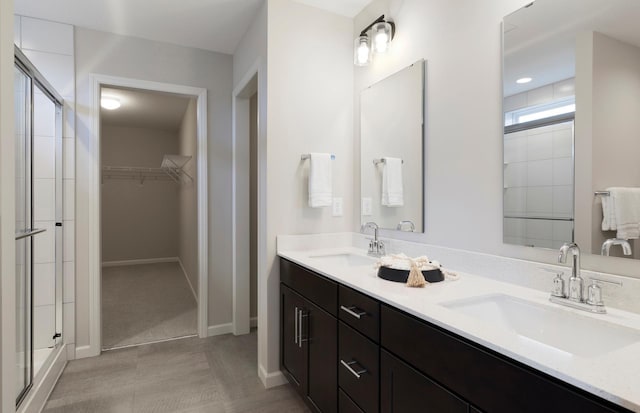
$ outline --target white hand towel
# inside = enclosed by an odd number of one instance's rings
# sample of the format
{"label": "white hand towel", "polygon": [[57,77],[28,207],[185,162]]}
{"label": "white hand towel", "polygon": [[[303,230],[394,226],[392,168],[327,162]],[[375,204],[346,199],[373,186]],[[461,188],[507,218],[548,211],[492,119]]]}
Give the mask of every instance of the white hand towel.
{"label": "white hand towel", "polygon": [[602,230],[605,231],[613,230],[617,230],[617,225],[615,215],[615,211],[613,198],[610,194],[609,196],[603,195],[601,198],[603,213]]}
{"label": "white hand towel", "polygon": [[310,153],[310,160],[309,183],[309,206],[313,208],[332,206],[332,174],[331,155],[326,153]]}
{"label": "white hand towel", "polygon": [[381,201],[382,205],[390,207],[399,207],[404,205],[403,196],[402,160],[398,158],[385,157],[385,162],[383,165],[382,188],[382,194]]}
{"label": "white hand towel", "polygon": [[615,222],[617,229],[617,237],[623,239],[640,239],[640,188],[613,187],[608,189],[615,216]]}

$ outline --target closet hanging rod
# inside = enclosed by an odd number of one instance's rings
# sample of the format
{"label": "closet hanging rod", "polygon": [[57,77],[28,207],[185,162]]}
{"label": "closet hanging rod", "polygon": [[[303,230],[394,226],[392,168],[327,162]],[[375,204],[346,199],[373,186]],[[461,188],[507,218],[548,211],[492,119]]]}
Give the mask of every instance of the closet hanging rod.
{"label": "closet hanging rod", "polygon": [[[386,164],[386,158],[382,158],[378,159],[373,159],[373,164],[377,166],[377,165],[382,164]],[[401,160],[401,163],[404,164],[404,160]]]}
{"label": "closet hanging rod", "polygon": [[[301,161],[309,160],[311,158],[311,154],[302,154],[301,157]],[[335,160],[336,158],[337,157],[333,154],[331,154],[331,160]]]}

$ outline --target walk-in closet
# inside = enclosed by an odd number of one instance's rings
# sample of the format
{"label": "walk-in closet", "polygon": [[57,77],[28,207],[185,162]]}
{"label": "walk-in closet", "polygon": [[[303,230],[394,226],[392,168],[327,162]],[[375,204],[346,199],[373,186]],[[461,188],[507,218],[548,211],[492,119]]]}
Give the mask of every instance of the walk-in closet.
{"label": "walk-in closet", "polygon": [[197,238],[197,163],[196,99],[178,95],[125,88],[103,87],[101,93],[100,134],[101,151],[102,323],[102,349],[109,349],[160,341],[197,334],[198,251]]}

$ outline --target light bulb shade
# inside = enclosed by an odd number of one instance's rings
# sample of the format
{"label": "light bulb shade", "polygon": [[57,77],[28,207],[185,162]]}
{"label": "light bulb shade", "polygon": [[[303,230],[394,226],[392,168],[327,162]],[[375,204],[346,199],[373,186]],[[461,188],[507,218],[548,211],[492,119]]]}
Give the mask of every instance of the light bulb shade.
{"label": "light bulb shade", "polygon": [[108,110],[113,110],[118,109],[121,105],[120,100],[116,98],[106,96],[101,98],[101,107]]}
{"label": "light bulb shade", "polygon": [[354,64],[358,66],[366,66],[370,62],[372,55],[371,49],[368,36],[364,35],[355,39],[354,46]]}
{"label": "light bulb shade", "polygon": [[385,53],[388,49],[392,39],[393,34],[393,30],[392,25],[388,22],[383,21],[374,24],[371,29],[372,45],[373,50],[377,53]]}

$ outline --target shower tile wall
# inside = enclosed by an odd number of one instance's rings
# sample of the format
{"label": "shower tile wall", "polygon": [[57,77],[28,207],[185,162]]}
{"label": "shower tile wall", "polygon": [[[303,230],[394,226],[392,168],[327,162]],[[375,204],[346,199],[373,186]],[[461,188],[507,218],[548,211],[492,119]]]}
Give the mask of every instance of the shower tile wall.
{"label": "shower tile wall", "polygon": [[[14,41],[65,100],[63,132],[63,203],[64,207],[63,224],[63,316],[64,342],[70,345],[69,357],[74,359],[75,327],[75,267],[74,262],[75,240],[74,220],[75,208],[75,81],[73,26],[15,15],[14,20]],[[52,124],[39,123],[34,125],[35,137],[34,153],[35,167],[34,196],[36,227],[43,226],[47,228],[46,235],[36,238],[38,243],[35,250],[35,274],[34,297],[35,347],[50,345],[55,324],[54,311],[54,290],[52,286],[54,278],[54,270],[52,257],[54,245],[54,188],[50,183],[53,179],[54,152]],[[36,95],[34,99],[35,109],[49,116],[45,97]],[[39,325],[47,326],[41,329]]]}
{"label": "shower tile wall", "polygon": [[[504,216],[523,217],[573,218],[573,139],[572,122],[504,135]],[[572,240],[572,222],[540,219],[504,218],[504,240],[509,243],[550,248],[558,248],[565,242]],[[574,79],[567,80],[505,98],[505,112],[548,103],[572,96],[574,90]]]}

